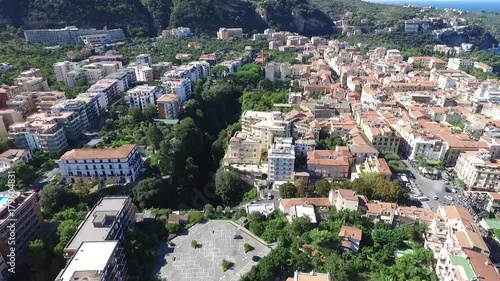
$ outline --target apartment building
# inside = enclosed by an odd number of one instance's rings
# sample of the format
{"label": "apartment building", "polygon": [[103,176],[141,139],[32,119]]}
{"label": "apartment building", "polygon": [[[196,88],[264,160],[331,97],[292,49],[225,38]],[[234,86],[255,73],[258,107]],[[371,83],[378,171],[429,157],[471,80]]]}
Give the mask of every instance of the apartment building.
{"label": "apartment building", "polygon": [[62,126],[52,120],[49,121],[44,119],[34,119],[36,120],[15,123],[9,126],[9,132],[8,136],[15,144],[17,148],[28,149],[32,151],[37,150],[41,150],[45,152],[51,152],[57,154],[61,154],[68,146],[66,135]]}
{"label": "apartment building", "polygon": [[128,68],[133,70],[135,73],[136,81],[139,82],[150,82],[154,81],[154,73],[152,68],[148,66],[144,65],[136,65],[134,66],[129,66]]}
{"label": "apartment building", "polygon": [[69,26],[59,29],[49,29],[27,30],[24,31],[25,38],[28,43],[31,43],[47,45],[70,44],[78,44],[82,40],[81,36],[100,34],[108,34],[112,41],[118,40],[123,40],[124,34],[122,29],[110,29],[104,28],[103,30],[89,29],[79,29],[74,26]]}
{"label": "apartment building", "polygon": [[155,106],[155,101],[164,94],[160,88],[153,86],[141,85],[135,87],[127,92],[125,98],[130,107],[135,107],[141,110],[141,111],[145,109],[148,104]]}
{"label": "apartment building", "polygon": [[8,108],[15,110],[24,116],[32,114],[36,112],[46,112],[50,111],[51,107],[61,101],[65,100],[65,93],[56,91],[41,91],[37,92],[22,92],[12,97],[7,103]]}
{"label": "apartment building", "polygon": [[357,118],[358,122],[369,141],[376,147],[378,151],[385,152],[393,152],[397,153],[399,148],[400,141],[400,137],[392,130],[383,117],[379,116],[377,112],[373,111],[370,111],[359,114]]}
{"label": "apartment building", "polygon": [[461,153],[456,164],[455,169],[459,178],[465,182],[467,188],[474,190],[494,191],[498,192],[500,187],[500,163],[497,163],[497,159],[490,159],[490,155],[488,151],[484,150],[480,150],[478,151],[469,151]]}
{"label": "apartment building", "polygon": [[165,89],[166,93],[173,94],[177,95],[178,96],[181,103],[183,103],[192,97],[191,80],[184,78],[180,78],[178,79],[171,79],[165,80],[162,84],[162,85]]}
{"label": "apartment building", "polygon": [[247,110],[241,115],[242,131],[250,134],[261,141],[265,148],[270,146],[274,137],[287,137],[291,136],[291,122],[285,119],[285,114],[278,111],[266,112]]}
{"label": "apartment building", "polygon": [[220,40],[241,39],[243,38],[243,32],[242,28],[229,28],[221,27],[217,33],[217,38]]}
{"label": "apartment building", "polygon": [[363,201],[366,201],[366,197],[357,195],[351,190],[344,189],[340,189],[334,190],[332,189],[329,193],[329,200],[332,206],[336,208],[337,211],[345,210],[358,211],[359,209],[360,203],[363,203]]}
{"label": "apartment building", "polygon": [[359,252],[361,239],[362,239],[362,230],[358,228],[349,226],[343,225],[338,235],[341,241],[341,245],[340,246],[341,250],[346,251],[352,252],[352,253],[356,254]]}
{"label": "apartment building", "polygon": [[56,104],[51,107],[51,112],[55,113],[70,112],[74,112],[79,115],[83,130],[84,129],[88,129],[90,126],[98,116],[100,112],[98,105],[98,97],[94,97],[84,94],[80,94],[74,99],[69,100],[65,100]]}
{"label": "apartment building", "polygon": [[447,149],[443,139],[440,137],[439,132],[435,131],[430,131],[429,129],[409,126],[406,126],[401,128],[399,132],[402,138],[401,141],[401,149],[407,156],[409,160],[415,160],[419,155],[429,160],[438,160],[442,159],[445,155]]}
{"label": "apartment building", "polygon": [[190,37],[193,35],[190,28],[184,27],[176,27],[178,28],[167,29],[162,31],[162,36],[166,37],[170,37],[178,39]]}
{"label": "apartment building", "polygon": [[70,141],[76,142],[80,141],[83,134],[83,125],[79,115],[74,112],[63,112],[55,113],[48,112],[44,113],[36,113],[31,115],[26,118],[27,121],[40,121],[48,123],[56,123],[60,125],[63,129],[67,140]]}
{"label": "apartment building", "polygon": [[[10,260],[9,256],[13,251],[17,259],[28,248],[29,242],[37,237],[37,235],[44,223],[43,217],[41,213],[37,198],[37,194],[33,192],[18,192],[13,193],[9,192],[4,192],[0,193],[0,253],[4,260]],[[15,224],[15,233],[11,233],[12,224]],[[15,245],[12,244],[12,235],[15,235]]]}
{"label": "apartment building", "polygon": [[65,61],[63,62],[57,62],[53,64],[53,66],[57,81],[67,81],[68,77],[68,73],[74,70],[78,65],[78,64],[74,62]]}
{"label": "apartment building", "polygon": [[157,106],[158,114],[160,119],[177,119],[180,113],[181,109],[181,104],[179,96],[174,94],[166,94],[161,96],[161,97],[157,99]]}
{"label": "apartment building", "polygon": [[228,148],[223,160],[224,165],[238,164],[242,164],[259,165],[261,160],[261,155],[263,151],[268,146],[263,145],[260,139],[255,137],[248,133],[239,131],[229,140]]}
{"label": "apartment building", "polygon": [[346,149],[337,147],[337,150],[333,151],[329,150],[318,150],[312,151],[307,153],[307,169],[316,176],[326,178],[349,178],[350,168],[353,162],[352,156]]}
{"label": "apartment building", "polygon": [[32,155],[30,151],[25,149],[10,149],[0,154],[0,173],[6,172],[7,171],[13,166],[19,164],[28,164],[32,157]]}
{"label": "apartment building", "polygon": [[484,72],[491,72],[493,71],[493,67],[484,63],[478,62],[474,62],[473,66],[475,67],[473,68],[476,68],[480,69]]}
{"label": "apartment building", "polygon": [[156,80],[161,80],[163,74],[173,69],[173,66],[171,62],[159,62],[157,63],[151,65],[151,66],[153,70],[154,78]]}
{"label": "apartment building", "polygon": [[123,248],[117,241],[100,241],[96,242],[90,241],[88,242],[83,242],[74,255],[69,261],[56,278],[55,281],[72,281],[76,280],[109,281],[123,281],[127,280],[127,270],[125,255]]}
{"label": "apartment building", "polygon": [[135,222],[135,207],[130,197],[124,196],[108,196],[100,199],[100,200],[87,215],[85,219],[79,226],[76,232],[72,237],[64,249],[64,255],[66,259],[78,256],[78,250],[84,243],[91,242],[100,242],[111,241],[116,242],[120,245],[124,240],[126,231],[132,227]]}
{"label": "apartment building", "polygon": [[431,69],[435,68],[438,70],[442,70],[446,69],[448,63],[438,58],[434,57],[422,56],[424,57],[409,57],[408,59],[408,63],[413,64],[411,65],[415,68],[426,68]]}
{"label": "apartment building", "polygon": [[111,44],[112,42],[110,34],[94,34],[92,35],[85,35],[80,37],[83,42],[86,46],[93,47],[102,46],[106,44]]}
{"label": "apartment building", "polygon": [[101,79],[96,83],[91,86],[86,92],[87,93],[98,97],[98,101],[99,111],[106,109],[111,102],[115,100],[119,96],[118,85],[118,80],[112,79]]}
{"label": "apartment building", "polygon": [[36,91],[49,91],[49,88],[47,82],[44,78],[40,77],[18,77],[14,79],[14,81],[15,85],[19,86],[22,90],[23,91],[29,92]]}
{"label": "apartment building", "polygon": [[191,80],[191,82],[195,82],[200,79],[204,77],[208,77],[210,74],[210,64],[205,61],[194,61],[186,65],[182,65],[177,67],[172,70],[165,73],[163,80],[169,80],[169,78],[179,79],[180,78],[185,78]]}
{"label": "apartment building", "polygon": [[289,182],[293,182],[294,178],[294,174],[295,152],[293,144],[293,140],[290,136],[286,138],[275,138],[272,146],[268,151],[268,171],[269,175],[268,179],[274,183],[277,187],[280,183]]}
{"label": "apartment building", "polygon": [[500,89],[499,85],[493,84],[494,83],[483,82],[477,89],[474,93],[473,100],[477,101],[478,102],[488,102],[496,104],[500,103]]}
{"label": "apartment building", "polygon": [[419,21],[413,20],[405,20],[404,23],[404,29],[406,33],[416,33],[419,31],[420,23]]}
{"label": "apartment building", "polygon": [[472,67],[474,66],[474,62],[470,59],[454,58],[449,58],[448,60],[447,69],[458,70],[462,67]]}
{"label": "apartment building", "polygon": [[136,65],[144,65],[151,66],[153,62],[150,54],[141,54],[137,56],[136,57]]}
{"label": "apartment building", "polygon": [[133,70],[126,68],[122,68],[110,74],[105,77],[107,79],[113,79],[117,80],[117,85],[118,89],[120,92],[124,92],[130,89],[135,84],[136,80],[135,72]]}
{"label": "apartment building", "polygon": [[139,175],[142,165],[136,145],[124,145],[118,148],[94,149],[74,149],[65,153],[57,162],[61,170],[61,175],[63,182],[69,183],[82,182],[86,182],[96,180],[104,181],[109,180],[113,180],[120,183],[128,183],[136,181]]}

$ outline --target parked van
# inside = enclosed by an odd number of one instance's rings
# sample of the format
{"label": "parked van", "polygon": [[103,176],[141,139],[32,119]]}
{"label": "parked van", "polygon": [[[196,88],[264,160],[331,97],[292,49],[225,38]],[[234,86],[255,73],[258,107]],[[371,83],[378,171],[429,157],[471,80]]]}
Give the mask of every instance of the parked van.
{"label": "parked van", "polygon": [[425,196],[421,196],[416,198],[420,201],[429,201],[429,198]]}

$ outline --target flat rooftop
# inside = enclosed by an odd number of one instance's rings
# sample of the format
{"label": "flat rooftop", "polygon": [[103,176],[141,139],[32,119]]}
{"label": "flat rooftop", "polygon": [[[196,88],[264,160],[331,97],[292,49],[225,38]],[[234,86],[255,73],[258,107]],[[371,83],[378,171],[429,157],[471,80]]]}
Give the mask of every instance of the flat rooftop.
{"label": "flat rooftop", "polygon": [[100,242],[83,242],[60,276],[56,281],[88,280],[89,281],[100,280],[100,277],[115,249],[118,243],[117,241],[102,241]]}
{"label": "flat rooftop", "polygon": [[77,250],[81,246],[83,242],[90,241],[94,242],[105,241],[111,229],[113,224],[102,227],[95,227],[93,223],[95,221],[96,217],[101,215],[104,213],[110,214],[112,213],[117,214],[122,210],[128,199],[128,197],[104,197],[89,213],[85,219],[80,226],[78,230],[65,248],[65,250]]}

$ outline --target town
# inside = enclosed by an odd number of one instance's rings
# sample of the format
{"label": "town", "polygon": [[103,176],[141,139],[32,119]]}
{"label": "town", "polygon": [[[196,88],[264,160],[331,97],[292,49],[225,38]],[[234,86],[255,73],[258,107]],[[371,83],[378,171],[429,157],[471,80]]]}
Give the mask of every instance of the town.
{"label": "town", "polygon": [[[322,36],[305,36],[295,32],[267,29],[262,33],[244,33],[243,28],[221,27],[214,38],[198,38],[188,26],[163,30],[158,38],[129,42],[122,29],[87,29],[69,26],[58,29],[24,30],[25,41],[48,52],[62,53],[48,71],[28,64],[17,70],[10,61],[0,62],[0,73],[15,73],[10,84],[0,85],[0,234],[0,280],[28,280],[36,274],[57,281],[84,280],[285,280],[289,281],[312,280],[500,280],[500,216],[500,141],[500,79],[497,65],[490,65],[474,53],[474,44],[425,46],[426,54]],[[455,16],[443,18],[414,18],[400,22],[403,34],[428,31],[438,39],[470,28],[466,19]],[[360,27],[348,25],[352,12],[334,23],[347,39],[362,32]],[[156,59],[162,46],[181,44],[170,61]],[[389,27],[373,31],[378,34],[394,32]],[[14,255],[10,243],[15,240]]]}

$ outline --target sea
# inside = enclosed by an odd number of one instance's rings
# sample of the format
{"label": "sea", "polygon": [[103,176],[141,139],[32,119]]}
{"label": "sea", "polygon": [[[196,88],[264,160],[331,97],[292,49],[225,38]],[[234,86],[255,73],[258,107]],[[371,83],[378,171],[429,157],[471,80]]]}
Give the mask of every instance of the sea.
{"label": "sea", "polygon": [[426,7],[430,6],[442,9],[447,8],[458,9],[463,11],[478,12],[484,11],[489,12],[500,12],[500,0],[363,0],[365,1],[374,3],[383,4],[404,5],[409,4],[421,7]]}

